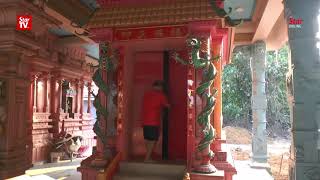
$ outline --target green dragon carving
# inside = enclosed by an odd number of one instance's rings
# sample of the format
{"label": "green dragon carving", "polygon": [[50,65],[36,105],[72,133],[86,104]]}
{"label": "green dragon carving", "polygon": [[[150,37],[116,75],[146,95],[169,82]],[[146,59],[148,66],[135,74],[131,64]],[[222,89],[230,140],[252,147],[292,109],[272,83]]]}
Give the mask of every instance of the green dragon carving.
{"label": "green dragon carving", "polygon": [[[177,53],[173,53],[173,58],[178,62],[184,65],[192,65],[196,69],[203,70],[202,81],[196,89],[196,94],[200,96],[205,103],[206,101],[206,106],[202,109],[201,113],[197,117],[197,123],[201,126],[202,130],[202,137],[201,141],[197,145],[197,150],[200,152],[207,148],[213,141],[215,136],[215,131],[210,122],[210,115],[214,109],[215,101],[215,97],[218,90],[214,90],[214,92],[211,96],[209,92],[212,84],[214,80],[216,73],[216,69],[212,62],[216,60],[220,59],[220,56],[214,57],[210,59],[206,53],[205,57],[201,58],[199,54],[200,54],[201,43],[199,39],[192,38],[188,40],[188,45],[191,46],[191,61],[187,61],[181,58]],[[211,158],[215,155],[210,149],[208,156]]]}
{"label": "green dragon carving", "polygon": [[100,57],[98,61],[99,62],[98,66],[94,67],[98,68],[95,72],[92,78],[92,79],[99,89],[99,91],[97,95],[95,95],[92,91],[91,93],[94,97],[93,105],[96,109],[96,115],[97,117],[93,130],[98,137],[100,139],[104,146],[106,146],[107,142],[106,141],[106,137],[100,127],[100,123],[101,119],[107,119],[108,115],[108,113],[107,108],[103,106],[100,100],[99,95],[101,93],[102,93],[106,96],[107,96],[109,92],[109,88],[103,79],[103,73],[105,72],[106,74],[111,71],[115,70],[115,65],[113,61],[111,56],[108,56],[108,52],[110,49],[110,45],[107,43],[101,43],[100,46]]}

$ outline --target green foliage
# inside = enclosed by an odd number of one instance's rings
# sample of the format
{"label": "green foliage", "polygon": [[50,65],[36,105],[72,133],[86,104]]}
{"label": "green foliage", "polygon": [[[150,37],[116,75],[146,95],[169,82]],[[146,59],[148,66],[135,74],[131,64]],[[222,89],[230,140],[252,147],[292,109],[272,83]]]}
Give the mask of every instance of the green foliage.
{"label": "green foliage", "polygon": [[223,112],[225,121],[240,121],[244,120],[244,121],[248,119],[249,111],[251,107],[250,101],[251,95],[251,82],[250,61],[249,54],[245,52],[244,48],[243,51],[239,51],[233,54],[232,63],[226,66],[223,71],[223,78],[222,76],[223,82]]}
{"label": "green foliage", "polygon": [[[223,73],[223,108],[224,120],[227,124],[234,123],[247,126],[251,116],[250,112],[251,108],[251,89],[252,83],[250,65],[250,50],[248,47],[244,47],[233,54],[232,63],[226,66],[225,67]],[[286,129],[290,126],[290,119],[286,93],[286,80],[285,75],[288,70],[288,47],[286,46],[277,52],[273,51],[267,53],[266,74],[266,91],[268,103],[267,112],[267,120],[269,126],[278,125]]]}
{"label": "green foliage", "polygon": [[290,116],[287,98],[286,85],[286,74],[288,71],[288,52],[289,50],[287,45],[277,52],[269,52],[267,58],[266,78],[267,82],[267,89],[266,89],[268,105],[267,110],[267,118],[269,125],[279,124],[284,128],[290,128]]}

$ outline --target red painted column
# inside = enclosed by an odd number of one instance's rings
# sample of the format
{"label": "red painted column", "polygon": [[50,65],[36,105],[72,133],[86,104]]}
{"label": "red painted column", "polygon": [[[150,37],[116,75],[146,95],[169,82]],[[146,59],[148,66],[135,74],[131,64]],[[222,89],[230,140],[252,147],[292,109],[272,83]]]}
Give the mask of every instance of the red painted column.
{"label": "red painted column", "polygon": [[222,37],[212,37],[212,52],[213,56],[220,56],[219,60],[214,62],[214,66],[216,67],[217,72],[211,91],[217,90],[217,93],[215,107],[212,115],[211,116],[211,122],[213,125],[215,129],[216,133],[214,144],[211,148],[214,151],[221,151],[221,144],[224,142],[221,140],[222,136],[222,63],[223,59],[221,51],[222,41]]}
{"label": "red painted column", "polygon": [[[221,120],[222,114],[222,71],[222,67],[221,63],[222,59],[220,57],[220,60],[214,62],[217,72],[214,82],[213,87],[218,90],[217,91],[216,102],[213,115],[214,119],[214,127],[216,131],[216,137],[217,139],[221,139],[222,123],[222,118]],[[212,44],[212,49],[213,53],[215,56],[220,55],[221,43],[222,42],[213,41]]]}
{"label": "red painted column", "polygon": [[79,111],[78,107],[79,108],[78,102],[79,104],[79,80],[76,80],[75,83],[76,94],[75,101],[75,112],[73,113],[78,113]]}
{"label": "red painted column", "polygon": [[[215,154],[213,161],[214,166],[219,170],[223,170],[225,173],[225,180],[232,180],[232,176],[237,173],[234,167],[233,162],[229,161],[228,155],[231,156],[231,154],[228,154],[225,149],[222,148],[222,144],[225,143],[225,139],[222,139],[222,125],[223,121],[222,116],[222,71],[223,73],[222,65],[226,57],[224,53],[225,49],[227,46],[225,42],[227,36],[223,33],[212,33],[212,54],[215,56],[219,55],[220,57],[219,61],[215,61],[214,64],[216,68],[217,72],[212,89],[216,89],[217,91],[216,102],[215,106],[214,111],[211,117],[211,123],[213,124],[216,131],[216,136],[213,145],[211,149]],[[224,29],[219,31],[224,32]]]}
{"label": "red painted column", "polygon": [[80,80],[80,85],[79,83],[80,87],[80,113],[82,117],[83,114],[83,102],[84,88],[84,84],[83,80]]}
{"label": "red painted column", "polygon": [[58,99],[56,113],[58,113],[62,112],[61,103],[62,105],[62,86],[63,80],[61,79],[57,79],[58,87]]}
{"label": "red painted column", "polygon": [[188,115],[187,132],[188,130],[187,137],[187,148],[188,146],[187,153],[187,158],[188,162],[187,163],[187,167],[188,171],[190,171],[194,163],[193,154],[195,150],[195,118],[196,120],[195,113],[195,69],[191,66],[189,66],[188,69],[188,101],[187,107],[188,105],[187,111]]}
{"label": "red painted column", "polygon": [[48,91],[47,87],[48,89],[47,83],[48,85],[48,75],[46,75],[48,74],[44,75],[43,79],[44,87],[44,94],[43,92],[44,97],[44,101],[43,112],[48,112]]}
{"label": "red painted column", "polygon": [[125,128],[123,127],[126,125],[124,121],[125,116],[124,113],[125,102],[124,101],[124,54],[125,52],[124,47],[120,47],[119,50],[119,61],[117,69],[117,88],[118,92],[117,101],[117,111],[118,113],[116,126],[117,130],[117,136],[116,141],[117,151],[118,151],[122,152],[124,159],[127,158],[128,154],[128,150],[125,145],[127,140],[125,134],[127,133]]}
{"label": "red painted column", "polygon": [[33,77],[32,75],[33,81],[32,79],[32,84],[33,88],[32,89],[33,97],[32,101],[33,99],[33,112],[36,112],[37,108],[36,107],[36,101],[37,95],[36,91],[37,77],[35,74]]}
{"label": "red painted column", "polygon": [[38,77],[36,74],[35,79],[35,83],[34,81],[35,85],[35,89],[34,94],[35,92],[34,98],[35,96],[34,101],[34,112],[38,112]]}

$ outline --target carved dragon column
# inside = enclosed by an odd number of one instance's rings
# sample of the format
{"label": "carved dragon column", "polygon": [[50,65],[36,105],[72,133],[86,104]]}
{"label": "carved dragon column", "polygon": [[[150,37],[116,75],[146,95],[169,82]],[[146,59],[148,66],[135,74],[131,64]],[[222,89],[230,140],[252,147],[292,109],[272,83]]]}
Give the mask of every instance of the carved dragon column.
{"label": "carved dragon column", "polygon": [[287,77],[288,94],[289,98],[289,104],[291,111],[291,127],[292,139],[290,156],[289,179],[292,180],[316,180],[320,179],[320,149],[318,144],[320,136],[320,66],[319,39],[320,1],[316,0],[303,1],[297,0],[285,0],[285,11],[287,18],[301,19],[303,23],[301,28],[289,27],[288,29],[289,41],[291,51],[291,58],[289,70]]}
{"label": "carved dragon column", "polygon": [[214,141],[215,131],[210,122],[210,116],[213,110],[215,102],[215,98],[210,89],[216,74],[216,70],[213,64],[213,55],[211,58],[211,33],[213,26],[209,23],[210,24],[194,23],[189,24],[190,32],[191,36],[196,37],[195,39],[191,40],[191,44],[192,48],[191,52],[192,64],[195,69],[195,113],[196,117],[195,122],[195,140],[194,145],[195,148],[193,164],[193,171],[201,173],[213,173],[217,171],[215,167],[210,162],[214,155],[209,145]]}

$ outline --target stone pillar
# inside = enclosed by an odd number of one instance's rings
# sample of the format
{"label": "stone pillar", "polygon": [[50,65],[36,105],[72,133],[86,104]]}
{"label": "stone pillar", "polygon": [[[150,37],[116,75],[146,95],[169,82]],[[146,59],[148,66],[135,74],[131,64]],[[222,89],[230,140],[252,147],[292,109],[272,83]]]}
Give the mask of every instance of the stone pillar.
{"label": "stone pillar", "polygon": [[87,113],[91,113],[91,86],[92,86],[91,82],[88,82],[88,96],[87,109]]}
{"label": "stone pillar", "polygon": [[252,166],[256,166],[256,163],[267,163],[267,144],[266,121],[266,114],[267,102],[265,88],[265,75],[266,53],[266,44],[262,41],[258,41],[251,46],[251,57],[250,64],[251,62],[252,80],[252,95],[251,99],[252,107],[253,127],[252,132]]}
{"label": "stone pillar", "polygon": [[320,179],[320,151],[317,143],[320,137],[320,80],[320,63],[319,50],[317,44],[320,40],[316,38],[319,31],[319,23],[317,17],[319,18],[320,0],[314,0],[302,1],[298,0],[286,0],[285,3],[286,11],[286,15],[295,19],[302,19],[303,23],[301,28],[288,27],[290,49],[292,49],[289,73],[287,77],[288,94],[289,98],[289,104],[291,111],[291,127],[292,137],[289,173],[289,180],[302,180],[308,179],[313,180]]}

